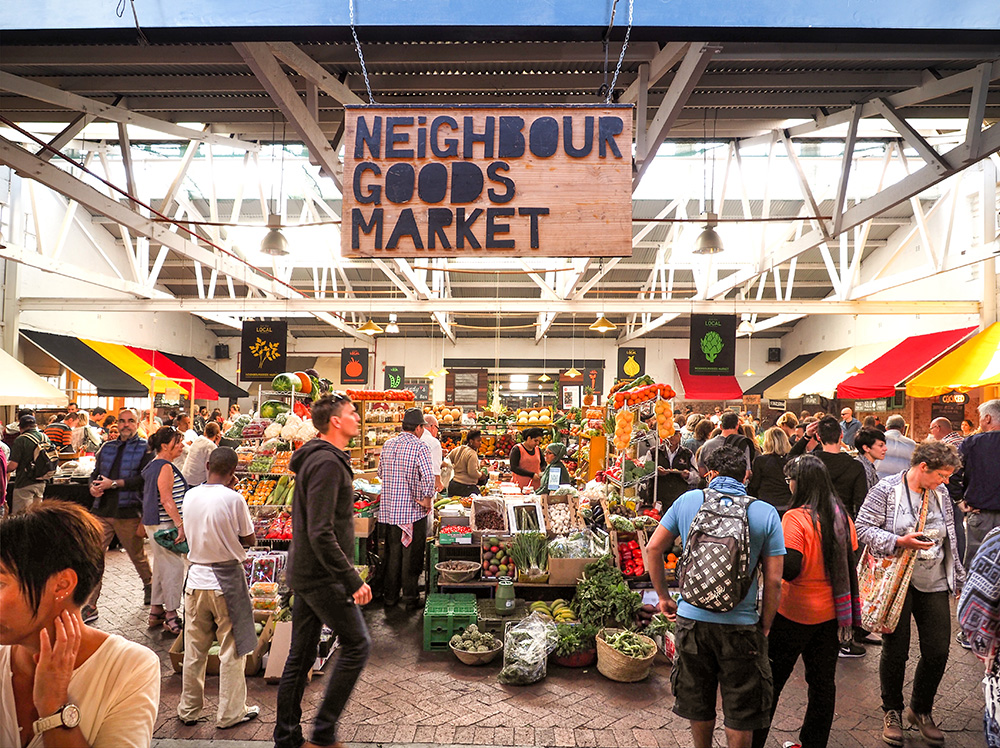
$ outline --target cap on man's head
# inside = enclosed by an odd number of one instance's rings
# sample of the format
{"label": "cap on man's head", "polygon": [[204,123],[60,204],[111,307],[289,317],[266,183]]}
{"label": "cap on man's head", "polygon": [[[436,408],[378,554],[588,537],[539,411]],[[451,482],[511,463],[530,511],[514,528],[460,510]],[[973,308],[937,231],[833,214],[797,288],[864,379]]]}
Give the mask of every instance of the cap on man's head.
{"label": "cap on man's head", "polygon": [[411,408],[405,411],[403,419],[403,426],[415,427],[425,425],[424,415],[420,408]]}
{"label": "cap on man's head", "polygon": [[29,428],[36,425],[36,418],[32,415],[25,415],[20,417],[19,422],[19,428],[23,430],[24,429]]}

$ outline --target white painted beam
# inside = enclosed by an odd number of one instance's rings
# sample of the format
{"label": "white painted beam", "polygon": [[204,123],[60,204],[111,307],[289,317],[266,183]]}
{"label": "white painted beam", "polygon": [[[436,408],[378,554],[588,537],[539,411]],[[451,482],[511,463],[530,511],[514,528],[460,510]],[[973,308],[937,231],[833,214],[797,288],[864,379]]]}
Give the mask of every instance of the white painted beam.
{"label": "white painted beam", "polygon": [[83,112],[97,118],[125,124],[131,124],[155,131],[190,140],[210,142],[232,148],[256,151],[260,149],[257,144],[225,136],[202,132],[116,106],[108,104],[54,88],[0,70],[0,89],[36,100],[45,102],[74,111]]}

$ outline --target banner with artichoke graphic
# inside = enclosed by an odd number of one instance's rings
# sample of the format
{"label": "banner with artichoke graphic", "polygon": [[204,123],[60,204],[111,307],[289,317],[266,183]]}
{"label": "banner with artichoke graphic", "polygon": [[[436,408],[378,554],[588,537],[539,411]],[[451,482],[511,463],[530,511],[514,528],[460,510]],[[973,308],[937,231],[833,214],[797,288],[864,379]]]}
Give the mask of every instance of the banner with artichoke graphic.
{"label": "banner with artichoke graphic", "polygon": [[690,350],[689,355],[690,360],[689,369],[691,374],[703,376],[732,376],[735,372],[736,333],[737,321],[735,315],[702,315],[696,314],[691,316]]}

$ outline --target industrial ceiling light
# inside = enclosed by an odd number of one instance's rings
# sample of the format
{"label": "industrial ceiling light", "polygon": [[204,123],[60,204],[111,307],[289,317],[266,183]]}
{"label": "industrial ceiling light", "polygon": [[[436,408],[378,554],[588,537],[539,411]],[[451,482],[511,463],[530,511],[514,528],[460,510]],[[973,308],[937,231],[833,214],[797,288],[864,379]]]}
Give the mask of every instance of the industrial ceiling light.
{"label": "industrial ceiling light", "polygon": [[737,329],[737,333],[742,334],[746,334],[751,335],[755,331],[755,327],[752,322],[748,319],[743,319],[739,325]]}
{"label": "industrial ceiling light", "polygon": [[580,371],[579,371],[572,365],[571,368],[565,371],[566,377],[573,379],[582,376]]}
{"label": "industrial ceiling light", "polygon": [[754,376],[757,374],[751,369],[749,368],[743,372],[744,377],[745,376]]}
{"label": "industrial ceiling light", "polygon": [[715,254],[725,251],[721,237],[715,230],[717,223],[718,215],[711,212],[707,212],[702,215],[706,222],[704,229],[697,238],[693,250],[693,254],[700,255],[708,255]]}
{"label": "industrial ceiling light", "polygon": [[358,327],[358,332],[369,336],[373,336],[384,332],[383,328],[369,318],[364,324]]}
{"label": "industrial ceiling light", "polygon": [[397,322],[397,315],[394,313],[390,313],[389,318],[389,322],[385,328],[385,332],[389,334],[399,334],[399,328]]}
{"label": "industrial ceiling light", "polygon": [[437,376],[437,372],[431,368],[424,374],[424,378],[431,379],[435,378]]}
{"label": "industrial ceiling light", "polygon": [[617,325],[610,321],[602,314],[596,321],[589,326],[589,329],[603,333],[616,329],[617,329]]}
{"label": "industrial ceiling light", "polygon": [[285,256],[289,254],[287,247],[287,240],[280,231],[281,225],[281,216],[276,214],[269,213],[267,225],[269,230],[261,242],[260,249],[263,254],[274,256]]}
{"label": "industrial ceiling light", "polygon": [[444,367],[442,367],[437,373],[438,376],[445,376],[449,374],[451,372]]}
{"label": "industrial ceiling light", "polygon": [[547,374],[543,373],[542,375],[538,377],[538,381],[543,382],[547,382],[551,381],[551,376],[550,378]]}

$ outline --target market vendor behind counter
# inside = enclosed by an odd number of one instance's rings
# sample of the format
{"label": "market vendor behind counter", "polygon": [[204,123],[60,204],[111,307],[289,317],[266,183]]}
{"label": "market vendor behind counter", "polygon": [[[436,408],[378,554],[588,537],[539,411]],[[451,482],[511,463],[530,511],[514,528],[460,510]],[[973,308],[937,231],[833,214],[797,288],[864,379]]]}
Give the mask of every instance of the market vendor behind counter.
{"label": "market vendor behind counter", "polygon": [[472,429],[466,436],[465,444],[458,446],[449,453],[447,458],[454,470],[452,478],[448,485],[448,495],[466,497],[478,492],[478,487],[487,483],[489,476],[481,471],[479,458],[478,454],[481,442],[481,434],[480,430]]}
{"label": "market vendor behind counter", "polygon": [[538,492],[547,494],[556,491],[560,485],[571,485],[572,481],[571,475],[562,460],[566,453],[565,444],[553,442],[547,446],[544,454],[546,466],[542,473],[541,486]]}

